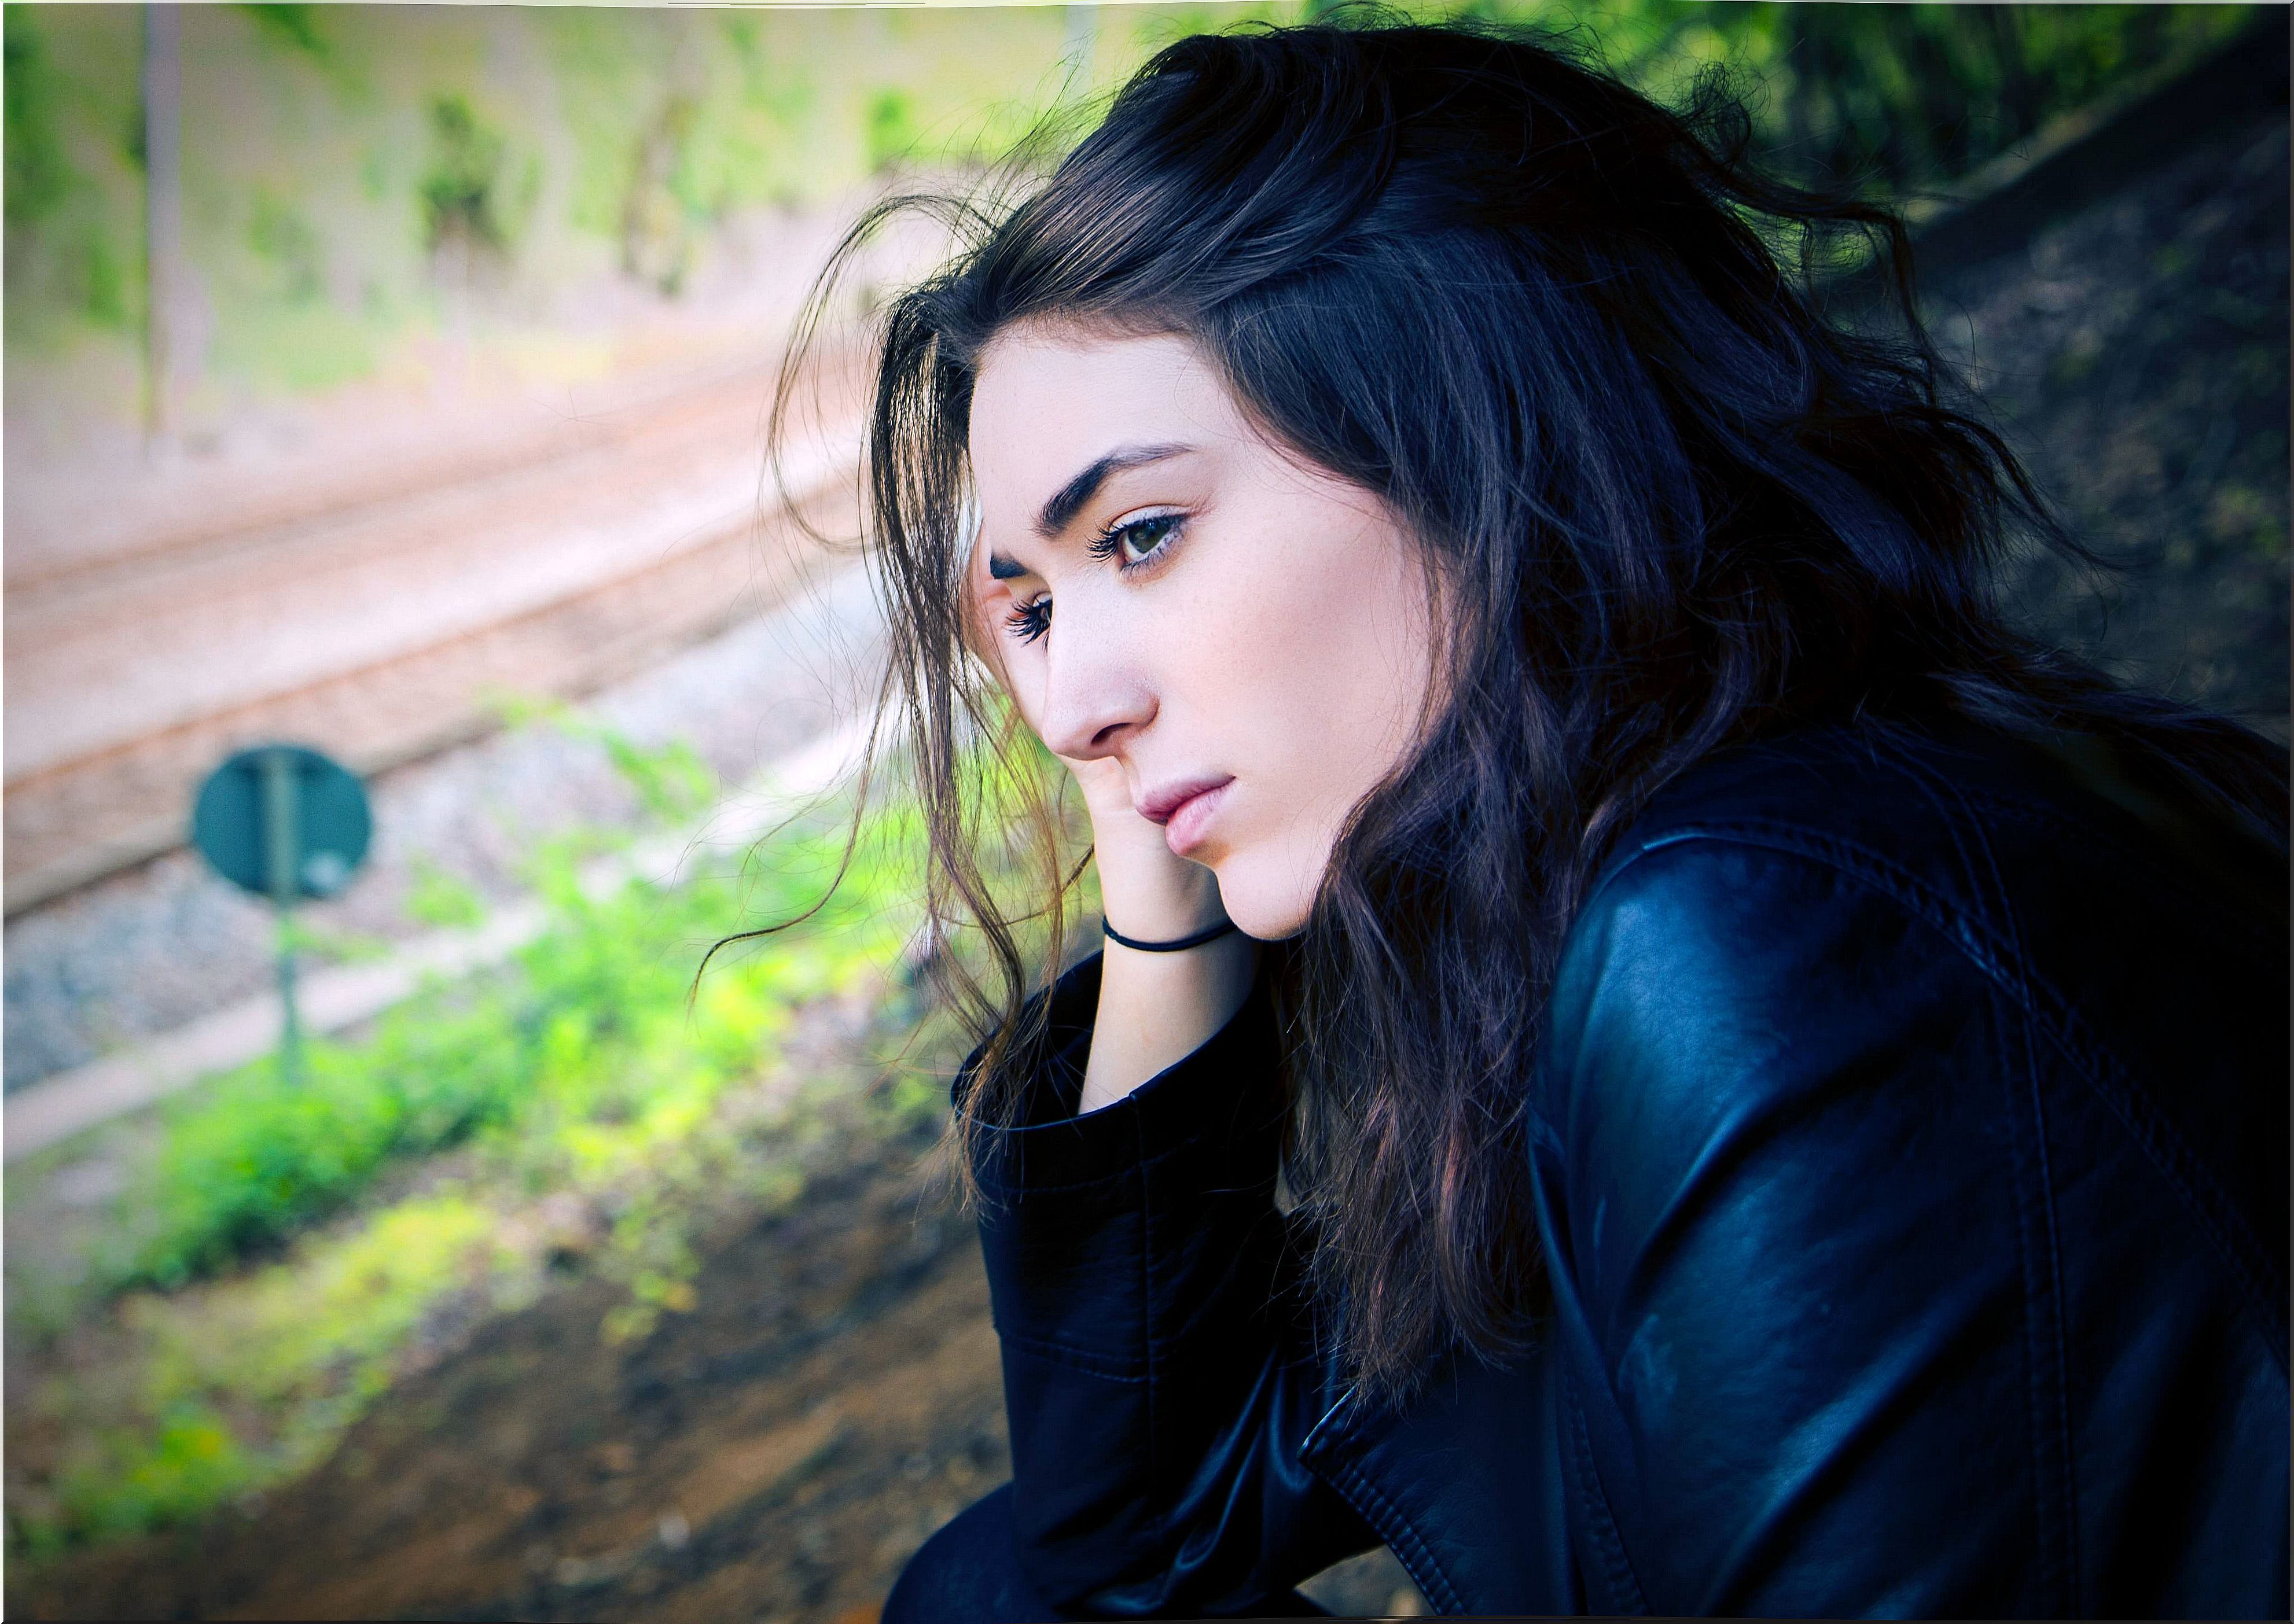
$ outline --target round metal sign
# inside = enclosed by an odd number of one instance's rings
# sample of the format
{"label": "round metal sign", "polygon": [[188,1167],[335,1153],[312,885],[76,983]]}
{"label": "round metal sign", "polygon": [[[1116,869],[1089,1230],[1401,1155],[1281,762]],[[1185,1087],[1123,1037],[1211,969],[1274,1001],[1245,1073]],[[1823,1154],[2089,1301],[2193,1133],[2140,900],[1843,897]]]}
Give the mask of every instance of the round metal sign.
{"label": "round metal sign", "polygon": [[192,842],[222,875],[248,890],[284,902],[327,897],[342,889],[366,854],[371,835],[371,816],[366,793],[357,775],[318,751],[295,744],[272,744],[243,750],[230,757],[209,775],[199,792],[192,815]]}

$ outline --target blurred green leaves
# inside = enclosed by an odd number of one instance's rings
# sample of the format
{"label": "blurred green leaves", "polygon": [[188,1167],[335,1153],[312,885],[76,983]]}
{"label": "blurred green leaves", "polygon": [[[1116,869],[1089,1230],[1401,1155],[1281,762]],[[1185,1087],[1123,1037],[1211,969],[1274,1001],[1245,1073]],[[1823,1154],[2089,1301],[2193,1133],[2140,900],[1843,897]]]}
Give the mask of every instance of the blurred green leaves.
{"label": "blurred green leaves", "polygon": [[879,91],[869,102],[866,126],[867,164],[872,172],[883,172],[907,155],[916,146],[918,136],[914,107],[909,97],[894,88]]}
{"label": "blurred green leaves", "polygon": [[[27,1555],[179,1520],[308,1466],[395,1378],[410,1339],[447,1298],[475,1294],[481,1312],[517,1305],[567,1256],[617,1282],[621,1294],[599,1333],[623,1341],[694,1305],[692,1224],[728,1198],[779,1211],[805,1188],[804,1156],[821,1123],[841,1114],[904,1132],[937,1119],[945,1093],[906,1079],[867,1095],[835,1067],[779,1068],[779,1043],[809,1005],[853,996],[911,1019],[895,968],[915,924],[916,819],[895,805],[869,816],[836,894],[799,925],[728,947],[696,987],[693,971],[709,946],[744,922],[776,923],[805,912],[842,867],[849,824],[826,802],[781,825],[735,872],[602,884],[582,865],[615,840],[580,829],[536,844],[525,878],[549,911],[545,929],[500,969],[457,984],[436,983],[344,1039],[310,1043],[302,1084],[290,1087],[267,1056],[165,1106],[118,1196],[109,1230],[74,1285],[45,1280],[11,1299],[19,1334],[61,1337],[114,1319],[113,1355],[92,1368],[53,1368],[28,1401],[69,1440],[56,1469],[10,1505],[12,1545]],[[557,719],[606,749],[647,809],[673,825],[714,800],[715,784],[688,746],[642,747],[592,722]],[[409,906],[434,925],[476,924],[484,911],[474,890],[433,866],[418,869]],[[12,1211],[29,1182],[11,1181]]]}
{"label": "blurred green leaves", "polygon": [[244,4],[236,8],[252,18],[267,36],[314,58],[324,60],[329,53],[319,20],[320,5],[306,4]]}
{"label": "blurred green leaves", "polygon": [[476,889],[426,857],[418,855],[410,865],[411,873],[404,906],[409,918],[435,929],[466,929],[479,924],[486,914],[485,904]]}
{"label": "blurred green leaves", "polygon": [[1588,24],[1597,37],[1624,12],[1644,12],[1639,28],[1617,27],[1610,60],[1628,78],[1661,93],[1677,94],[1697,69],[1713,64],[1729,69],[1749,94],[1759,154],[1778,174],[1804,184],[1846,185],[1881,198],[1902,199],[1965,176],[2038,132],[2045,124],[2145,73],[2176,70],[2251,21],[2252,7],[2235,5],[1825,4],[1754,0],[1741,4],[1693,5],[1655,0],[1647,5],[1608,8]]}
{"label": "blurred green leaves", "polygon": [[[693,970],[705,946],[742,918],[800,914],[835,871],[842,829],[818,821],[789,829],[750,857],[748,880],[715,874],[670,888],[635,878],[601,895],[579,867],[602,844],[593,832],[576,831],[539,843],[525,877],[550,911],[548,927],[502,970],[460,987],[440,986],[381,1016],[355,1041],[311,1043],[302,1084],[290,1084],[267,1056],[165,1109],[165,1133],[120,1214],[119,1231],[136,1239],[92,1279],[98,1288],[179,1285],[280,1241],[354,1198],[389,1161],[434,1153],[479,1135],[539,1188],[622,1155],[630,1140],[668,1131],[762,1061],[791,1007],[898,948],[903,857],[858,865],[827,906],[796,930],[726,954],[687,1011]],[[715,778],[683,741],[647,748],[585,719],[565,725],[602,744],[656,825],[687,823],[716,798]],[[440,926],[478,923],[484,906],[468,886],[428,865],[418,866],[407,905],[418,918]],[[871,847],[907,834],[898,815],[880,815],[865,837]]]}
{"label": "blurred green leaves", "polygon": [[[376,369],[463,293],[516,291],[524,308],[619,277],[679,299],[738,248],[720,231],[744,209],[819,207],[893,167],[969,166],[1001,155],[1066,98],[1095,96],[1177,31],[1319,14],[1319,0],[1238,0],[1229,4],[1105,6],[1093,14],[1092,77],[1070,80],[1059,65],[1074,53],[1065,10],[1044,5],[910,14],[828,10],[764,14],[564,7],[506,12],[269,4],[191,9],[186,15],[186,256],[213,309],[210,373],[290,390],[320,388]],[[1942,187],[2030,137],[2051,118],[2204,52],[2252,20],[2250,4],[1859,5],[1753,0],[1468,0],[1465,11],[1559,29],[1655,95],[1678,100],[1706,69],[1727,68],[1752,99],[1757,150],[1789,178],[1847,183],[1899,199]],[[8,345],[61,350],[76,337],[134,337],[142,306],[139,15],[134,7],[6,7]],[[1459,7],[1403,0],[1406,13],[1440,19]]]}
{"label": "blurred green leaves", "polygon": [[0,56],[4,56],[4,129],[6,332],[10,345],[61,341],[77,331],[130,337],[142,315],[142,117],[136,75],[140,68],[139,12],[123,6],[116,18],[89,18],[85,10],[12,4],[0,18]]}
{"label": "blurred green leaves", "polygon": [[5,220],[11,229],[28,224],[53,212],[74,179],[65,158],[56,101],[59,92],[35,26],[20,7],[11,7],[6,11],[4,40],[0,40],[0,55],[4,57]]}
{"label": "blurred green leaves", "polygon": [[423,216],[425,247],[433,252],[453,248],[499,254],[508,243],[499,193],[506,144],[500,133],[480,119],[466,95],[451,93],[435,96],[427,106],[431,157],[417,188]]}
{"label": "blurred green leaves", "polygon": [[259,190],[254,198],[248,229],[248,246],[274,269],[277,295],[284,304],[303,304],[317,296],[323,288],[323,253],[318,235],[306,216],[294,206]]}

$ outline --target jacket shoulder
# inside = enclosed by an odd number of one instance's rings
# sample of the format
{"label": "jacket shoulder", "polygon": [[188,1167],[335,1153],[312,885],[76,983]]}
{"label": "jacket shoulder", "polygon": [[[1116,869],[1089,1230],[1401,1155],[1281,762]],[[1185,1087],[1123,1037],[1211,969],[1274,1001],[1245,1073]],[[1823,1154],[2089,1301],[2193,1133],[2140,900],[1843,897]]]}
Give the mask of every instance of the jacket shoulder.
{"label": "jacket shoulder", "polygon": [[1715,755],[1664,786],[1620,840],[1592,891],[1649,852],[1691,840],[1726,840],[1797,852],[1894,892],[1936,921],[1963,919],[1996,930],[2023,923],[2015,941],[2036,948],[2061,913],[2060,884],[2099,885],[2119,910],[2169,897],[2173,912],[2250,938],[2284,938],[2286,858],[2161,784],[2110,746],[2082,737],[2020,738],[1956,719],[1921,726],[1815,727]]}
{"label": "jacket shoulder", "polygon": [[2285,1334],[2288,1094],[2286,861],[2188,806],[2168,802],[2104,763],[1963,724],[1930,731],[1818,729],[1716,756],[1668,785],[1620,841],[1573,926],[1557,970],[1540,1109],[1615,1134],[1626,1110],[1640,1143],[1771,1106],[1811,1058],[1927,1052],[1918,1089],[1958,1088],[2005,1109],[2004,1079],[2027,1076],[2047,1117],[2053,1168],[2135,1159],[2151,1170],[2143,1181],[2206,1232],[2283,1349]]}
{"label": "jacket shoulder", "polygon": [[[2284,1570],[2236,1578],[2209,1553],[2259,1544],[2284,1507],[2285,936],[2221,876],[2249,858],[2203,849],[2045,751],[1972,730],[1953,734],[1814,731],[1715,757],[1670,785],[1620,840],[1564,943],[1530,1096],[1531,1156],[1573,1423],[1582,1429],[1575,1490],[1597,1509],[1572,1536],[1594,1611],[1849,1616],[2269,1611]],[[2197,1532],[2177,1547],[2148,1531],[2152,1493],[2168,1496]],[[2160,1574],[2128,1574],[2100,1557],[2119,1536],[2150,1542]],[[2075,1553],[2074,1523],[2104,1531]]]}
{"label": "jacket shoulder", "polygon": [[[1659,884],[1682,894],[1714,882],[1708,872],[1729,851],[1763,850],[1826,870],[1902,909],[1987,977],[2030,1018],[2094,1061],[2121,1071],[2177,1073],[2212,1053],[2239,1072],[2285,1074],[2284,990],[2289,974],[2287,857],[2095,740],[2026,740],[1955,720],[1929,727],[1816,727],[1714,756],[1664,787],[1622,838],[1591,887],[1578,924],[1595,928],[1629,896]],[[1742,928],[1794,930],[1801,924],[1777,913]]]}

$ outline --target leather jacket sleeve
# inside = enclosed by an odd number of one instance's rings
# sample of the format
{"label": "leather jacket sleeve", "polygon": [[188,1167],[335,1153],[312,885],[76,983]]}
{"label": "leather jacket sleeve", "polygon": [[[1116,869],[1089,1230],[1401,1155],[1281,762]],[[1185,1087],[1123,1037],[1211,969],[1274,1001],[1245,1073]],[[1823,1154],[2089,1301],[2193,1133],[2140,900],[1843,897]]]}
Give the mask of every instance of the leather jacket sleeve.
{"label": "leather jacket sleeve", "polygon": [[1262,989],[1203,1046],[1112,1106],[1074,1116],[1096,1003],[1100,959],[1096,954],[1065,974],[1053,992],[1046,1039],[1034,1060],[1022,1125],[990,1135],[979,1160],[981,1239],[1002,1352],[1013,1470],[1013,1515],[1023,1570],[1052,1604],[1110,1617],[1233,1612],[1263,1602],[1343,1556],[1377,1543],[1377,1536],[1297,1459],[1298,1444],[1322,1412],[1321,1373],[1311,1359],[1290,1243],[1273,1197],[1283,1115],[1273,1021]]}
{"label": "leather jacket sleeve", "polygon": [[[1683,1615],[2021,1617],[2085,1611],[2078,1574],[2114,1558],[2075,1549],[2079,1530],[2108,1527],[2103,1502],[2074,1504],[2073,1450],[2124,1452],[2133,1494],[2168,1516],[2184,1455],[2267,1424],[2267,1381],[2248,1395],[2184,1379],[2240,1329],[2241,1310],[2218,1306],[2205,1269],[2158,1261],[2168,1208],[2062,1222],[2079,1188],[2164,1189],[2154,1175],[2101,1158],[2138,1153],[2067,1069],[2032,990],[1999,964],[1992,944],[1926,904],[1915,883],[1753,831],[1688,839],[1637,855],[1589,902],[1559,970],[1530,1120],[1562,1376],[1561,1446],[1574,1482],[1574,1541],[1590,1611]],[[2208,1412],[2142,1414],[2122,1396],[2111,1436],[2080,1435],[2082,1393],[2173,1395]],[[2266,1565],[2282,1540],[2282,1494],[2224,1563]],[[2129,1554],[2172,1543],[2157,1525],[2121,1528]],[[2065,1291],[2068,1251],[2102,1289]]]}

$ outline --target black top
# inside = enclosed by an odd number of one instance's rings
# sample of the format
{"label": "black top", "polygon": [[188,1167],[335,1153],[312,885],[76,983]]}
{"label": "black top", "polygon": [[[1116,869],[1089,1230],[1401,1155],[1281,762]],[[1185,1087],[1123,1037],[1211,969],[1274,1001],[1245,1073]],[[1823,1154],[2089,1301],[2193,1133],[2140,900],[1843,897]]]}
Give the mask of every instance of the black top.
{"label": "black top", "polygon": [[981,1233],[1005,1360],[1021,1563],[1046,1599],[1102,1617],[1234,1611],[1383,1539],[1440,1612],[2285,1617],[2288,1610],[2288,943],[2285,860],[2137,786],[2095,757],[1955,727],[1927,735],[1824,729],[1715,757],[1668,787],[1620,844],[1569,934],[1525,1103],[1537,1210],[1555,1300],[1537,1352],[1501,1369],[1455,1357],[1401,1415],[1363,1405],[1332,1377],[1295,1303],[1296,1255],[1273,1198],[1281,1130],[1273,1023],[1258,994],[1208,1043],[1112,1107],[1072,1117],[1097,990],[1096,956],[1062,978],[1023,1125],[988,1141]]}

